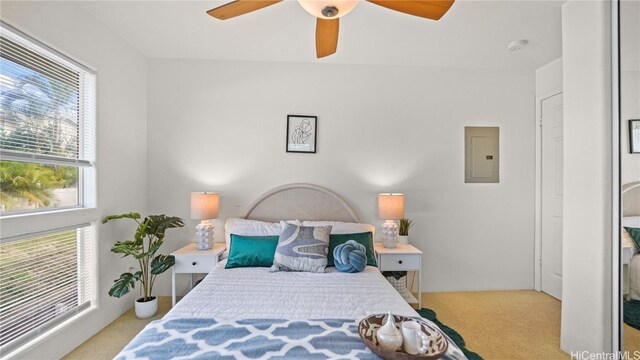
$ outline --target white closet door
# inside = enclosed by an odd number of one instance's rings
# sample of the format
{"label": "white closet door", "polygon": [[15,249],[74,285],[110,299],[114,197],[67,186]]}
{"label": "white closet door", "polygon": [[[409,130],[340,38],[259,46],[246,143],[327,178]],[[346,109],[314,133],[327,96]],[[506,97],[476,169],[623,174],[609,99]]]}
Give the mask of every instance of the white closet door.
{"label": "white closet door", "polygon": [[561,300],[562,290],[562,243],[563,221],[563,105],[562,94],[558,94],[542,101],[542,256],[541,260],[542,276],[542,291],[556,298]]}

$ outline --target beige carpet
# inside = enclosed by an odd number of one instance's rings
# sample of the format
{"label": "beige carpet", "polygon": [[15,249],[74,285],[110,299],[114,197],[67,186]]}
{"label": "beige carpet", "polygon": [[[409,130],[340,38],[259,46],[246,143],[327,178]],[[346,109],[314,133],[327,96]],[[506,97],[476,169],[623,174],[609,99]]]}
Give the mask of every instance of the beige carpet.
{"label": "beige carpet", "polygon": [[93,360],[112,359],[151,321],[161,318],[168,312],[171,307],[171,297],[158,297],[158,313],[152,318],[141,320],[136,317],[134,309],[132,308],[85,342],[64,357],[63,359]]}
{"label": "beige carpet", "polygon": [[[559,348],[560,322],[560,302],[546,294],[534,291],[492,291],[484,292],[429,293],[423,294],[423,306],[433,309],[441,322],[457,330],[464,338],[469,349],[478,353],[486,360],[501,359],[569,359],[569,355],[562,352]],[[98,333],[67,355],[64,359],[112,359],[149,321],[162,317],[170,307],[170,297],[159,297],[159,313],[153,319],[141,320],[136,318],[133,309],[124,314]],[[636,334],[640,338],[640,333]]]}
{"label": "beige carpet", "polygon": [[624,327],[623,332],[624,350],[630,351],[632,355],[635,351],[640,351],[640,330],[631,327],[625,324]]}
{"label": "beige carpet", "polygon": [[570,359],[569,355],[560,350],[560,320],[561,302],[544,293],[535,291],[487,291],[480,292],[428,293],[423,295],[423,306],[434,310],[442,323],[457,330],[464,338],[468,349],[477,353],[487,360],[498,359]]}

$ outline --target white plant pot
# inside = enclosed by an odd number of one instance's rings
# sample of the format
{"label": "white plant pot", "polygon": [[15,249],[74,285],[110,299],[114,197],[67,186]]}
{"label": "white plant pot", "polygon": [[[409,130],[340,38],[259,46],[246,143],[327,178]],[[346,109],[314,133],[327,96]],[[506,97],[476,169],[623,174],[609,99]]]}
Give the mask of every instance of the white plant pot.
{"label": "white plant pot", "polygon": [[409,236],[407,235],[400,235],[398,236],[399,244],[405,244],[405,245],[409,244]]}
{"label": "white plant pot", "polygon": [[140,301],[144,298],[140,298],[135,301],[135,313],[138,318],[143,319],[149,318],[156,314],[158,306],[158,301],[157,297],[152,297],[152,300],[144,302]]}

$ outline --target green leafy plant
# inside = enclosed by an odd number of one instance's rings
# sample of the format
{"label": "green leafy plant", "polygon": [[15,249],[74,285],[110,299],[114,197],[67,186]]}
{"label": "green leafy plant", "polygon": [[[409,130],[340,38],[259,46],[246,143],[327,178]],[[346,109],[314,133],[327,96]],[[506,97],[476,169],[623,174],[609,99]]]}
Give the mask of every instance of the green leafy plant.
{"label": "green leafy plant", "polygon": [[55,199],[54,190],[77,185],[78,175],[77,169],[72,167],[7,161],[0,161],[0,188],[2,191],[0,194],[0,209],[7,211],[20,210],[25,202],[36,208],[48,207],[54,205]]}
{"label": "green leafy plant", "polygon": [[404,236],[408,236],[410,228],[414,225],[413,221],[409,219],[405,218],[399,220],[399,235]]}
{"label": "green leafy plant", "polygon": [[174,257],[170,255],[155,255],[163,243],[166,229],[184,227],[183,219],[176,217],[169,217],[165,215],[150,215],[141,220],[140,214],[134,212],[108,216],[103,219],[103,224],[115,219],[132,219],[138,224],[133,240],[117,241],[110,251],[127,256],[133,256],[138,262],[140,270],[134,273],[124,272],[118,279],[114,280],[114,284],[109,291],[109,295],[118,298],[122,297],[135,287],[135,282],[140,280],[142,289],[143,302],[152,300],[151,293],[156,276],[171,268],[175,263]]}

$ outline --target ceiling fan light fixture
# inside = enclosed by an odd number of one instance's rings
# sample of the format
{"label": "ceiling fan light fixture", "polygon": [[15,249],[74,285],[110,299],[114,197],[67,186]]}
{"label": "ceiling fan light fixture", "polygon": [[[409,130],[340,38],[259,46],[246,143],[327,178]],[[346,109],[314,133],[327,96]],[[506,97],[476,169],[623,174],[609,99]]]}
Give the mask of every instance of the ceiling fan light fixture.
{"label": "ceiling fan light fixture", "polygon": [[[340,22],[339,18],[351,12],[361,0],[297,0],[304,10],[316,18],[316,58],[322,58],[336,53],[338,42]],[[455,0],[413,0],[409,1],[389,0],[366,0],[369,2],[402,13],[433,20],[439,20],[452,6]],[[208,15],[221,20],[225,20],[249,13],[285,1],[283,0],[235,0],[207,11]]]}
{"label": "ceiling fan light fixture", "polygon": [[339,12],[339,10],[334,6],[328,6],[323,9],[322,9],[321,13],[326,17],[331,18],[335,17]]}
{"label": "ceiling fan light fixture", "polygon": [[351,11],[358,4],[358,0],[298,0],[301,6],[309,13],[315,17],[323,19],[334,19],[342,17]]}

